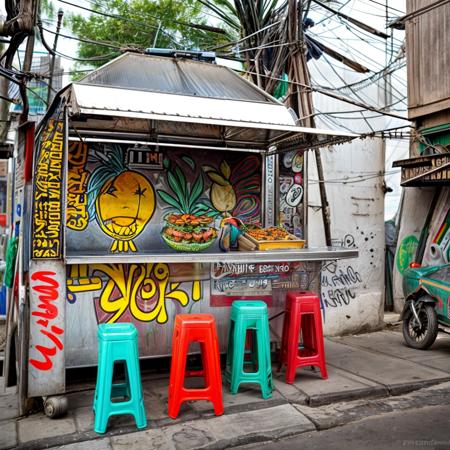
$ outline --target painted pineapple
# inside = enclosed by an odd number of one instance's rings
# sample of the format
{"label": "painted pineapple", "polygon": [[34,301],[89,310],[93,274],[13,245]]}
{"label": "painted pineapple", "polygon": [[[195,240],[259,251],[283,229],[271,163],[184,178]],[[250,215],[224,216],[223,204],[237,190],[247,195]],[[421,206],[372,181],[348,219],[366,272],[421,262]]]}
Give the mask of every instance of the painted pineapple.
{"label": "painted pineapple", "polygon": [[111,252],[121,252],[136,251],[136,247],[133,241],[143,230],[155,211],[155,196],[153,188],[148,179],[140,173],[128,169],[124,164],[121,149],[117,146],[113,146],[106,156],[98,151],[95,155],[101,164],[90,175],[87,189],[88,195],[89,215],[91,219],[95,217],[102,231],[114,240],[111,246]]}
{"label": "painted pineapple", "polygon": [[218,170],[210,166],[202,166],[205,173],[212,182],[210,190],[210,198],[212,204],[216,210],[225,215],[229,215],[233,211],[236,206],[237,198],[235,191],[230,180],[231,174],[231,169],[227,162],[223,159]]}

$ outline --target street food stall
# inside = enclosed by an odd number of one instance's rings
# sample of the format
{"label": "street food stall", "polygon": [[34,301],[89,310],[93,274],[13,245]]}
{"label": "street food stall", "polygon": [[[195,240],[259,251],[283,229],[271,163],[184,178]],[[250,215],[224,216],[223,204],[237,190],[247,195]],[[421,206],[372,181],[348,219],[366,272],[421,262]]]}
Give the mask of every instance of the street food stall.
{"label": "street food stall", "polygon": [[[138,327],[140,357],[151,358],[170,354],[173,322],[176,313],[209,312],[216,318],[221,350],[225,352],[229,307],[234,299],[264,299],[272,316],[282,311],[286,289],[309,289],[320,293],[320,272],[323,261],[357,256],[356,249],[312,248],[307,243],[307,149],[348,141],[356,136],[343,132],[299,127],[288,108],[233,71],[218,65],[184,59],[157,57],[127,53],[60,91],[37,131],[34,157],[32,190],[27,197],[30,227],[24,226],[22,234],[31,236],[31,247],[22,249],[24,281],[29,293],[19,300],[29,306],[29,321],[26,397],[44,397],[58,410],[64,408],[56,395],[65,395],[65,369],[97,364],[97,324],[130,321]],[[272,321],[273,341],[278,341],[281,321]]]}

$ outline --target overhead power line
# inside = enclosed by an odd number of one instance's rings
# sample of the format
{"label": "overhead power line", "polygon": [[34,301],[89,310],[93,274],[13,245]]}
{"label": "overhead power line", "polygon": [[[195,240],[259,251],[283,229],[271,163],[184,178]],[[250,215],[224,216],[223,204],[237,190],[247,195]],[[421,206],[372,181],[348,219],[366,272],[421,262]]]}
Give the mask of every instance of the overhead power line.
{"label": "overhead power line", "polygon": [[321,2],[317,0],[313,0],[316,4],[338,16],[370,33],[385,39],[389,39],[389,35],[378,30],[364,23],[345,14],[340,11],[336,10]]}
{"label": "overhead power line", "polygon": [[[408,119],[399,115],[388,112],[367,104],[363,102],[356,101],[348,98],[323,89],[307,85],[302,83],[291,81],[287,81],[290,84],[296,85],[335,99],[341,101],[361,107],[366,110],[377,112],[381,114],[403,120],[408,121]],[[286,82],[286,80],[278,77],[275,77],[259,73],[259,76],[270,79],[278,81]],[[233,69],[238,72],[245,73],[251,75],[257,75],[256,72],[243,70],[239,69]]]}
{"label": "overhead power line", "polygon": [[444,5],[450,2],[450,0],[439,0],[431,4],[418,9],[394,21],[389,25],[390,27],[403,29],[406,22],[418,16],[425,14],[434,9]]}
{"label": "overhead power line", "polygon": [[[227,33],[226,31],[220,28],[203,24],[196,24],[189,22],[184,22],[173,19],[170,19],[171,23],[173,23],[184,26],[214,33],[226,35]],[[132,19],[116,14],[102,12],[78,5],[70,2],[66,0],[58,0],[59,2],[67,4],[82,9],[95,13],[100,13],[105,16],[128,21],[133,21],[147,27],[151,25],[136,21]],[[154,16],[149,14],[144,15],[156,20],[161,21],[166,19],[162,16]],[[156,26],[152,26],[152,28],[159,28]]]}

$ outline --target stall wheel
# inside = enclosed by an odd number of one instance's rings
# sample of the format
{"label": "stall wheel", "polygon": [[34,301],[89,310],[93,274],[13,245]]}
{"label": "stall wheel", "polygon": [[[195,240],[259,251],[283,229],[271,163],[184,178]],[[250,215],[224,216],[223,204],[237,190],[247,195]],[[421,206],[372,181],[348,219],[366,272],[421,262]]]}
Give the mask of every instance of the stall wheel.
{"label": "stall wheel", "polygon": [[68,400],[66,396],[54,396],[50,397],[44,398],[44,411],[47,417],[52,418],[50,419],[55,419],[62,416],[66,414],[68,410]]}

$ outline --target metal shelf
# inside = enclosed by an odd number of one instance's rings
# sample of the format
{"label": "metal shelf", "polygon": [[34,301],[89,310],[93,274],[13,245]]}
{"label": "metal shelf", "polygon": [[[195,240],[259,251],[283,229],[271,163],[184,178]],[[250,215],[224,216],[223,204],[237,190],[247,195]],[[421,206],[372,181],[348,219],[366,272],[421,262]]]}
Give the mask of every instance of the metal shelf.
{"label": "metal shelf", "polygon": [[158,252],[143,254],[75,254],[66,256],[65,261],[68,264],[87,264],[130,263],[221,263],[229,262],[232,263],[254,263],[319,261],[354,258],[358,257],[358,249],[351,249],[328,247],[323,248],[315,248],[288,250],[252,251],[216,252],[186,253],[180,253]]}

